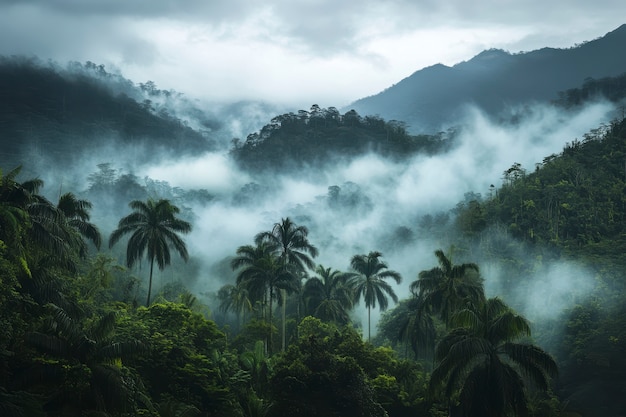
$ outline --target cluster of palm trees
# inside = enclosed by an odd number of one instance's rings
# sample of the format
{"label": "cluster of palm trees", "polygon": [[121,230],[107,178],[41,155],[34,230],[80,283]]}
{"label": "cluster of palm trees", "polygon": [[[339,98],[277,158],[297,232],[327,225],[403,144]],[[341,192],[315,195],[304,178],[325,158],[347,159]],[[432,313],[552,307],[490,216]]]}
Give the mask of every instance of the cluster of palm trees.
{"label": "cluster of palm trees", "polygon": [[[18,260],[23,269],[23,275],[33,278],[33,284],[41,283],[42,287],[35,287],[35,300],[43,302],[55,302],[53,291],[45,291],[53,286],[42,284],[52,282],[63,271],[71,273],[77,271],[77,261],[86,258],[88,241],[100,249],[102,239],[99,230],[90,220],[89,212],[92,207],[90,202],[78,198],[72,193],[66,193],[59,196],[58,204],[54,204],[38,193],[44,182],[38,178],[21,182],[15,181],[21,170],[19,166],[5,175],[0,171],[0,242],[12,242],[10,255]],[[150,302],[154,262],[162,269],[171,263],[170,247],[174,248],[184,260],[188,259],[186,244],[178,234],[191,232],[191,224],[176,217],[180,210],[167,199],[157,200],[149,199],[145,202],[137,200],[130,203],[133,212],[119,221],[118,228],[110,235],[109,248],[127,234],[131,235],[128,241],[126,263],[130,268],[147,254],[150,264],[150,271],[147,306]]]}
{"label": "cluster of palm trees", "polygon": [[[419,273],[417,280],[409,285],[412,293],[398,338],[409,342],[415,350],[429,350],[434,353],[434,366],[430,383],[432,394],[449,402],[451,415],[482,416],[524,415],[527,411],[527,390],[529,384],[540,390],[548,390],[550,378],[557,374],[556,362],[545,351],[529,343],[530,326],[527,320],[515,312],[498,298],[486,298],[478,265],[472,263],[456,264],[441,250],[436,250],[437,267]],[[257,234],[254,245],[241,246],[231,264],[237,272],[237,284],[223,287],[221,294],[222,307],[233,312],[250,313],[256,309],[267,316],[271,328],[274,299],[281,303],[284,324],[286,296],[294,293],[305,314],[342,325],[350,323],[350,311],[362,298],[368,311],[368,340],[370,336],[370,308],[388,309],[390,299],[397,303],[397,297],[387,279],[401,282],[401,275],[388,268],[380,252],[352,256],[351,271],[343,272],[317,264],[314,276],[306,279],[306,268],[312,269],[312,259],[318,251],[307,239],[307,228],[295,225],[289,218],[275,224],[272,231]],[[271,329],[267,337],[267,351],[272,352]],[[436,320],[446,329],[442,334],[437,334]],[[282,331],[284,350],[285,342],[284,325]]]}
{"label": "cluster of palm trees", "polygon": [[498,417],[508,415],[528,415],[526,394],[528,382],[540,390],[548,391],[550,378],[556,375],[557,367],[553,358],[537,346],[518,341],[531,335],[530,326],[527,320],[515,312],[498,298],[486,298],[478,266],[472,263],[456,265],[440,249],[435,254],[440,265],[432,269],[420,272],[417,280],[410,285],[414,302],[412,312],[407,318],[403,331],[405,337],[412,334],[421,336],[423,340],[434,340],[433,316],[441,320],[448,330],[439,341],[434,352],[435,366],[431,375],[430,385],[433,395],[439,395],[450,403],[450,415]]}
{"label": "cluster of palm trees", "polygon": [[[522,415],[527,412],[526,385],[529,380],[538,388],[546,390],[557,369],[554,360],[540,348],[518,340],[530,336],[530,324],[499,299],[486,297],[478,266],[471,263],[456,265],[439,249],[435,253],[439,266],[420,272],[417,280],[409,286],[413,294],[398,337],[410,343],[414,350],[425,348],[439,338],[434,353],[435,364],[430,381],[433,394],[441,394],[449,401],[451,411],[464,416],[483,416]],[[297,312],[341,325],[350,323],[350,312],[362,298],[368,311],[368,340],[371,335],[371,308],[388,309],[390,299],[397,303],[397,297],[388,279],[400,283],[402,278],[398,272],[390,270],[377,251],[351,257],[349,273],[314,264],[318,251],[308,238],[308,229],[285,217],[270,230],[256,234],[253,245],[239,246],[230,266],[237,272],[235,285],[228,285],[220,290],[221,307],[242,316],[255,310],[269,326],[265,348],[266,352],[274,352],[272,332],[274,300],[281,304],[282,350],[286,345],[286,309],[288,298],[295,295]],[[32,342],[43,347],[72,349],[77,341],[91,341],[84,360],[96,368],[99,345],[108,346],[106,336],[83,335],[64,312],[69,306],[63,298],[63,277],[76,272],[79,259],[85,259],[89,242],[99,249],[101,242],[100,233],[89,217],[90,203],[70,193],[62,194],[56,205],[37,193],[43,182],[37,179],[21,182],[14,180],[21,170],[17,168],[4,175],[0,172],[0,248],[5,256],[19,266],[18,277],[22,288],[41,305],[48,304],[55,312],[56,328],[65,330],[66,341],[33,334]],[[169,201],[148,199],[129,203],[133,212],[121,220],[109,240],[110,248],[128,234],[126,262],[129,268],[146,256],[151,264],[146,305],[150,305],[154,264],[162,269],[171,263],[171,247],[185,260],[189,257],[185,243],[179,235],[190,232],[191,224],[177,217],[179,209]],[[434,321],[439,319],[447,331],[441,336],[436,334]],[[307,278],[310,270],[315,272],[313,277]],[[103,320],[103,335],[107,328]]]}
{"label": "cluster of palm trees", "polygon": [[0,242],[9,243],[7,256],[21,266],[18,276],[22,288],[26,290],[33,299],[41,304],[51,302],[61,305],[65,303],[63,298],[64,274],[71,274],[77,271],[79,261],[87,257],[87,242],[92,242],[98,249],[102,243],[99,229],[90,221],[89,211],[92,205],[88,201],[79,199],[72,193],[61,194],[56,204],[38,193],[44,182],[39,179],[33,179],[22,182],[15,180],[22,168],[18,167],[4,175],[0,172]]}
{"label": "cluster of palm trees", "polygon": [[[0,271],[0,287],[10,295],[9,305],[3,305],[1,315],[15,309],[28,318],[42,318],[42,307],[48,312],[46,320],[34,331],[28,326],[22,326],[25,333],[19,336],[27,345],[61,361],[53,360],[33,363],[30,367],[22,369],[16,380],[16,386],[21,389],[40,384],[56,387],[47,401],[52,404],[58,400],[65,407],[112,409],[124,408],[128,399],[122,387],[125,381],[117,362],[122,358],[142,349],[137,342],[117,343],[111,338],[115,317],[113,313],[102,316],[88,329],[83,326],[84,312],[73,297],[68,287],[78,273],[80,262],[86,260],[89,243],[99,249],[102,241],[100,231],[90,220],[91,203],[71,193],[61,194],[56,204],[38,193],[44,182],[37,178],[21,182],[16,180],[22,168],[18,168],[3,174],[0,170],[0,253],[3,267]],[[75,381],[78,387],[69,400],[59,398],[69,394],[57,388],[70,368],[77,371],[77,375],[90,375],[85,381]],[[18,391],[13,402],[3,403],[3,410],[13,411],[12,406],[19,410],[26,406],[19,401],[24,391]],[[0,355],[0,363],[4,369],[10,353],[3,349]],[[15,337],[12,326],[7,326],[5,336],[8,341]],[[31,415],[40,415],[40,410],[33,410]],[[13,297],[21,303],[12,303]],[[88,387],[83,391],[82,383]]]}
{"label": "cluster of palm trees", "polygon": [[[371,308],[387,309],[389,305],[388,297],[397,302],[397,297],[392,287],[385,279],[391,278],[400,284],[401,278],[400,273],[388,269],[387,264],[381,260],[382,254],[376,251],[361,255],[355,255],[351,260],[351,272],[343,272],[315,264],[312,259],[318,254],[318,249],[308,240],[308,229],[304,226],[298,226],[288,217],[273,226],[272,230],[257,234],[254,240],[255,244],[242,246],[237,249],[236,257],[231,261],[231,267],[237,272],[236,285],[226,285],[219,292],[222,310],[230,311],[242,316],[257,309],[270,325],[267,343],[270,353],[273,347],[273,340],[271,328],[275,300],[281,303],[282,311],[281,327],[282,349],[286,346],[285,317],[287,298],[295,294],[297,314],[311,315],[325,321],[331,321],[341,325],[346,324],[350,321],[349,313],[362,297],[368,312],[368,338],[371,332],[369,319]],[[314,277],[308,277],[308,270],[315,270]]]}

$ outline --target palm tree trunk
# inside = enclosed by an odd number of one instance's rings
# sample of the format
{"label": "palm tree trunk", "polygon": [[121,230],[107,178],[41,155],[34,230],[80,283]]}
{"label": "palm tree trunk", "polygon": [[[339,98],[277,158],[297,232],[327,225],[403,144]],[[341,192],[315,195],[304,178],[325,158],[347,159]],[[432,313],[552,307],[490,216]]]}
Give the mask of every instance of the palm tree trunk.
{"label": "palm tree trunk", "polygon": [[371,340],[371,307],[368,306],[368,342],[372,341]]}
{"label": "palm tree trunk", "polygon": [[153,273],[154,257],[152,257],[151,260],[150,268],[149,281],[148,293],[147,298],[146,307],[149,307],[150,303],[151,293],[152,285]]}
{"label": "palm tree trunk", "polygon": [[282,289],[281,289],[282,303],[282,349],[283,353],[285,351],[286,343],[286,290]]}
{"label": "palm tree trunk", "polygon": [[297,302],[297,319],[295,329],[296,334],[295,335],[295,339],[299,341],[299,326],[301,318],[300,315],[300,305],[302,300],[300,291],[298,291],[297,296],[298,297]]}
{"label": "palm tree trunk", "polygon": [[273,301],[272,303],[273,295],[273,289],[274,288],[270,287],[269,298],[269,311],[268,315],[269,319],[269,334],[268,351],[270,355],[273,353],[272,350],[273,346],[272,345],[273,336],[272,321],[272,307]]}

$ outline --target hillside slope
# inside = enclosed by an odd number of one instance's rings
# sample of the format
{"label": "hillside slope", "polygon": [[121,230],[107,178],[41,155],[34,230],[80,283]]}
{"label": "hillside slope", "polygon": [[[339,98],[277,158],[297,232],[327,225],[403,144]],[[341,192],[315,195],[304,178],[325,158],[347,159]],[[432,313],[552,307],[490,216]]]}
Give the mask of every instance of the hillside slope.
{"label": "hillside slope", "polygon": [[347,107],[363,114],[377,114],[388,120],[400,120],[406,122],[412,132],[434,132],[455,124],[462,114],[464,105],[473,104],[493,115],[509,107],[530,102],[553,100],[562,91],[582,85],[587,79],[621,75],[626,72],[626,55],[622,52],[626,41],[626,24],[598,39],[570,49],[545,48],[527,53],[511,54],[502,50],[487,50],[469,60],[450,67],[439,64],[420,70],[379,94],[358,100]]}
{"label": "hillside slope", "polygon": [[170,114],[165,107],[156,108],[150,99],[136,101],[143,94],[132,82],[106,72],[103,68],[91,63],[85,66],[75,62],[68,71],[51,64],[43,64],[34,59],[14,57],[0,57],[0,166],[16,166],[39,156],[55,162],[65,163],[83,152],[93,152],[104,146],[130,145],[136,147],[147,146],[153,155],[162,150],[172,155],[190,154],[212,148],[212,143],[200,132],[189,127],[181,120]]}

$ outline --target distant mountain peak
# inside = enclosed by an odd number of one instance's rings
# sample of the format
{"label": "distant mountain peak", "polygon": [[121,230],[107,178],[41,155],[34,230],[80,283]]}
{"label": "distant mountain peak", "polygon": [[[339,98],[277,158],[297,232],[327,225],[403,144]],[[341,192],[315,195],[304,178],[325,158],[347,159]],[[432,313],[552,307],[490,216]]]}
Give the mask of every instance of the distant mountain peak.
{"label": "distant mountain peak", "polygon": [[471,59],[474,60],[482,60],[498,58],[505,56],[509,56],[512,55],[508,52],[502,49],[495,48],[491,48],[483,51]]}
{"label": "distant mountain peak", "polygon": [[483,51],[467,61],[460,62],[452,67],[437,64],[421,69],[380,93],[358,100],[346,107],[365,115],[378,115],[388,120],[399,120],[405,122],[412,133],[431,133],[443,130],[458,122],[458,118],[462,116],[465,105],[471,103],[489,114],[496,115],[508,107],[528,103],[555,100],[560,92],[579,87],[589,78],[616,77],[626,72],[626,55],[623,51],[626,40],[626,23],[600,38],[565,49],[545,47],[534,51],[512,54],[504,50],[494,48]]}

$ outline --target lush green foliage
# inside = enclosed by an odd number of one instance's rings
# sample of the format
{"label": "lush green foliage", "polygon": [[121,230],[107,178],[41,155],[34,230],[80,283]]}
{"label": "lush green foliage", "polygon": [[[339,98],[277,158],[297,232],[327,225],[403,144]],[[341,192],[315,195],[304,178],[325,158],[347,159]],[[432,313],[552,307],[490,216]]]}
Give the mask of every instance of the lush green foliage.
{"label": "lush green foliage", "polygon": [[[528,277],[551,261],[560,260],[575,261],[593,280],[593,286],[583,299],[573,298],[563,316],[539,324],[539,337],[555,354],[561,369],[559,381],[560,394],[569,401],[571,408],[586,413],[613,414],[624,408],[614,393],[625,386],[614,374],[623,367],[622,357],[618,352],[624,349],[622,306],[626,304],[624,296],[626,287],[626,236],[623,231],[626,220],[626,119],[601,127],[566,145],[561,153],[548,156],[530,173],[516,163],[504,173],[504,184],[500,189],[492,190],[488,198],[474,198],[459,205],[455,223],[465,236],[460,243],[466,251],[481,252],[486,259],[497,259],[507,266],[507,273],[501,284],[504,297],[511,297],[515,291],[531,284]],[[563,334],[555,329],[565,322]]]}
{"label": "lush green foliage", "polygon": [[298,341],[275,360],[273,376],[270,380],[275,403],[270,415],[337,416],[386,416],[385,409],[393,415],[413,415],[428,409],[426,376],[414,362],[399,361],[389,348],[375,348],[362,340],[361,336],[350,326],[339,328],[330,323],[325,323],[309,316],[300,323]]}
{"label": "lush green foliage", "polygon": [[[459,217],[461,229],[473,233],[481,232],[489,225],[502,225],[516,238],[531,242],[556,247],[571,255],[591,259],[601,255],[604,262],[623,265],[626,246],[623,225],[626,218],[626,140],[626,120],[600,128],[566,145],[561,154],[548,156],[531,173],[517,163],[504,172],[504,185],[485,201],[473,201],[462,206],[462,213]],[[480,228],[467,226],[469,224],[480,225]]]}
{"label": "lush green foliage", "polygon": [[[205,415],[354,415],[427,416],[462,410],[464,415],[519,415],[554,416],[562,405],[581,412],[615,415],[621,411],[625,343],[624,324],[626,185],[626,121],[613,123],[567,145],[561,154],[549,156],[530,174],[517,163],[504,173],[505,184],[484,199],[472,193],[449,214],[422,218],[419,229],[442,240],[445,233],[454,236],[455,252],[435,251],[436,266],[417,275],[410,299],[399,300],[386,278],[399,282],[400,275],[387,267],[378,251],[352,256],[350,273],[313,263],[318,252],[306,228],[286,218],[254,236],[228,260],[236,272],[217,295],[191,294],[178,280],[186,271],[175,271],[148,308],[136,306],[143,271],[130,268],[148,250],[160,267],[168,264],[170,248],[187,258],[183,240],[175,235],[191,228],[193,213],[175,203],[189,199],[210,203],[209,193],[190,194],[153,181],[141,186],[133,175],[121,175],[105,163],[88,179],[90,186],[85,194],[62,193],[56,205],[41,195],[42,179],[19,180],[19,168],[0,175],[0,323],[4,332],[0,342],[0,414],[31,416],[96,415],[126,416]],[[549,259],[575,259],[589,267],[596,284],[584,302],[572,298],[563,317],[532,324],[539,344],[553,352],[556,362],[530,338],[530,323],[502,302],[528,283],[533,270]],[[92,205],[85,196],[111,192],[111,205],[132,200],[135,213],[123,218],[112,242],[152,219],[161,218],[171,230],[159,229],[171,242],[157,238],[153,247],[147,241],[155,234],[139,232],[124,266],[121,254],[104,252],[92,212],[111,208]],[[377,337],[370,343],[354,327],[353,307],[363,298],[366,308],[387,309],[395,301],[399,305],[383,316]],[[327,203],[337,209],[366,210],[372,205],[354,183],[329,188]],[[501,299],[486,298],[478,264],[496,259],[506,266]],[[412,241],[411,229],[397,228],[392,234],[397,245]],[[279,354],[274,339],[282,334],[285,351]],[[150,200],[149,195],[164,195],[172,200]],[[231,327],[223,317],[237,315]],[[556,384],[552,384],[558,362],[560,371]]]}

